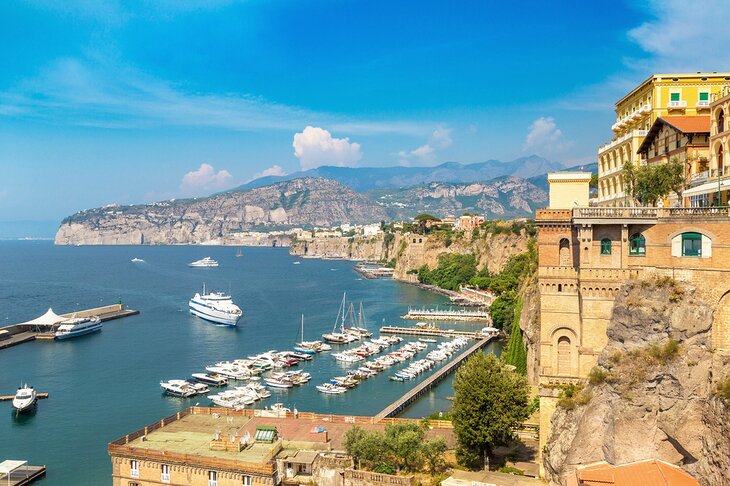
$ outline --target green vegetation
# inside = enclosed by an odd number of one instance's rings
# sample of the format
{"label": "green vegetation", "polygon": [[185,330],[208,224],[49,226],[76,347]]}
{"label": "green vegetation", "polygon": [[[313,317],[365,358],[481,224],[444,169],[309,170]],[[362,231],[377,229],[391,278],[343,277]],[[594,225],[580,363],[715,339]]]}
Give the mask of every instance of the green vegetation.
{"label": "green vegetation", "polygon": [[446,289],[458,291],[461,285],[470,281],[476,274],[476,259],[474,255],[468,254],[444,254],[439,256],[439,265],[431,271],[426,264],[419,268],[418,273],[419,282],[440,287]]}
{"label": "green vegetation", "polygon": [[669,163],[656,165],[647,165],[636,168],[630,161],[625,164],[623,170],[623,177],[628,192],[636,203],[652,206],[656,206],[658,201],[671,193],[675,193],[681,202],[681,193],[685,186],[685,170],[683,164],[674,157]]}
{"label": "green vegetation", "polygon": [[523,305],[523,300],[521,296],[518,296],[514,309],[509,341],[506,348],[503,352],[502,357],[507,363],[515,367],[518,373],[525,375],[527,370],[527,351],[522,336],[522,332],[520,328],[520,318]]}
{"label": "green vegetation", "polygon": [[498,472],[508,474],[519,475],[521,476],[525,474],[524,470],[510,466],[503,466],[498,469]]}
{"label": "green vegetation", "polygon": [[506,445],[514,438],[514,431],[530,414],[528,385],[525,377],[509,370],[492,354],[477,353],[471,357],[458,369],[453,385],[455,396],[452,409],[452,419],[459,444],[457,451],[457,460],[468,468],[483,465],[488,468],[493,448]]}
{"label": "green vegetation", "polygon": [[588,379],[590,384],[594,386],[604,383],[607,379],[609,375],[604,369],[597,366],[594,366],[589,373]]}
{"label": "green vegetation", "polygon": [[559,406],[568,410],[572,410],[577,406],[586,405],[592,397],[590,391],[584,389],[582,384],[571,384],[564,387],[561,392],[557,404]]}
{"label": "green vegetation", "polygon": [[718,382],[716,390],[716,395],[722,398],[725,402],[730,403],[730,376],[728,376]]}
{"label": "green vegetation", "polygon": [[434,475],[443,470],[446,464],[443,455],[447,448],[445,440],[440,437],[430,440],[425,440],[426,428],[423,424],[409,423],[399,423],[386,426],[384,432],[376,431],[369,431],[356,426],[346,432],[344,446],[348,453],[354,457],[360,467],[364,466],[374,471],[389,474],[402,471],[411,472],[420,470],[425,464],[430,474]]}
{"label": "green vegetation", "polygon": [[619,393],[626,397],[630,395],[629,391],[634,386],[644,381],[648,372],[654,368],[666,365],[678,356],[681,350],[681,346],[675,339],[669,339],[663,343],[653,342],[644,347],[625,352],[615,351],[610,356],[605,370],[598,368],[594,368],[589,375],[589,382],[593,385],[605,382],[613,384]]}

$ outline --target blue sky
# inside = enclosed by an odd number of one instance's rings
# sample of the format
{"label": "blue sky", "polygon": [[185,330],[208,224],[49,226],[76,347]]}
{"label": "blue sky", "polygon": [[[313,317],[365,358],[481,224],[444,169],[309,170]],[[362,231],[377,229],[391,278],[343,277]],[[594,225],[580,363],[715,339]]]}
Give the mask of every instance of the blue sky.
{"label": "blue sky", "polygon": [[324,164],[365,166],[434,165],[448,160],[467,163],[493,159],[508,160],[534,153],[570,165],[595,159],[596,147],[611,138],[612,102],[653,72],[728,70],[728,10],[718,1],[695,1],[691,10],[680,0],[638,2],[598,1],[594,2],[292,1],[159,0],[151,1],[34,0],[0,3],[0,221],[56,221],[78,210],[113,203],[125,204],[204,194],[244,183],[259,174],[287,173]]}

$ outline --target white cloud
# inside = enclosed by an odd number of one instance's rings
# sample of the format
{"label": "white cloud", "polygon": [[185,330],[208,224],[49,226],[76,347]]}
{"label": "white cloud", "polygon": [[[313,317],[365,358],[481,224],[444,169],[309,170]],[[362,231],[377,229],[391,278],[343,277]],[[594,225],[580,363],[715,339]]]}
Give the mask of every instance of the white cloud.
{"label": "white cloud", "polygon": [[440,149],[445,149],[452,145],[451,133],[452,129],[439,126],[430,135],[428,143],[410,151],[401,151],[397,154],[403,159],[400,162],[401,165],[408,165],[408,159],[414,158],[419,160],[424,163],[432,163],[436,158],[436,151]]}
{"label": "white cloud", "polygon": [[541,117],[533,121],[529,128],[524,145],[524,150],[530,150],[542,155],[559,152],[567,148],[572,144],[563,140],[563,134],[552,117]]}
{"label": "white cloud", "polygon": [[230,187],[231,175],[227,170],[222,169],[217,172],[212,165],[203,162],[197,170],[188,172],[183,176],[180,189],[184,195],[197,195],[206,194],[212,191],[221,190]]}
{"label": "white cloud", "polygon": [[262,171],[255,174],[246,182],[249,182],[258,179],[262,177],[273,176],[282,176],[286,175],[285,171],[278,165],[274,165],[268,168],[267,168]]}
{"label": "white cloud", "polygon": [[301,169],[306,170],[324,165],[345,166],[353,166],[361,159],[362,155],[359,143],[349,142],[349,138],[333,138],[330,132],[319,127],[308,126],[301,132],[295,134],[292,145],[295,150],[294,155],[299,158]]}

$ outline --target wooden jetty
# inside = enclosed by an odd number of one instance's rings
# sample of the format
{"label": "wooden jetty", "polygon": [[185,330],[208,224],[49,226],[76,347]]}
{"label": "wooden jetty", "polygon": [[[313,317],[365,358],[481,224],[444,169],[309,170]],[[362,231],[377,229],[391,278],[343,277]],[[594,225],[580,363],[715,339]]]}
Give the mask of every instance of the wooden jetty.
{"label": "wooden jetty", "polygon": [[[46,466],[32,466],[25,464],[25,461],[4,461],[0,463],[0,484],[12,486],[26,486],[45,476],[46,472]],[[22,464],[17,467],[16,464]]]}
{"label": "wooden jetty", "polygon": [[[4,396],[0,396],[0,401],[8,401],[13,399],[15,395],[8,395]],[[49,394],[44,392],[45,393],[37,393],[37,398],[40,399],[45,399],[49,398]]]}
{"label": "wooden jetty", "polygon": [[390,326],[385,326],[380,328],[380,334],[397,334],[417,336],[440,337],[464,337],[470,339],[475,339],[479,340],[487,337],[481,331],[445,330],[433,327],[412,327]]}
{"label": "wooden jetty", "polygon": [[489,312],[485,309],[474,310],[464,309],[438,309],[440,308],[430,309],[425,308],[417,309],[409,308],[408,313],[400,318],[402,319],[417,320],[434,320],[445,321],[449,320],[458,321],[490,321]]}
{"label": "wooden jetty", "polygon": [[381,419],[396,416],[402,411],[414,402],[421,396],[428,391],[445,378],[452,372],[465,360],[470,356],[485,347],[496,336],[484,337],[461,354],[408,392],[400,398],[388,406],[374,417]]}
{"label": "wooden jetty", "polygon": [[[51,340],[55,339],[55,331],[59,325],[44,325],[40,326],[26,323],[20,323],[0,328],[0,350],[13,346],[38,339],[46,339]],[[59,315],[64,318],[98,316],[102,322],[104,322],[129,316],[139,314],[138,310],[125,308],[122,303],[104,306]]]}

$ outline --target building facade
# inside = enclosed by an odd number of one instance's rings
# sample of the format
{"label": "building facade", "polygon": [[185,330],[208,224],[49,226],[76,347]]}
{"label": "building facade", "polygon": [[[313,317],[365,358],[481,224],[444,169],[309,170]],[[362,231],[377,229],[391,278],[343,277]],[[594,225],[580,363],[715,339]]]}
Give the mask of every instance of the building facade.
{"label": "building facade", "polygon": [[601,206],[631,206],[621,172],[625,163],[630,162],[638,165],[637,152],[654,121],[661,116],[686,116],[709,115],[711,98],[730,86],[730,73],[695,73],[693,74],[657,74],[650,77],[617,102],[615,106],[616,121],[611,128],[614,134],[613,140],[598,148],[598,195],[594,204]]}
{"label": "building facade", "polygon": [[[540,374],[541,416],[540,431],[541,451],[550,432],[550,419],[555,409],[560,385],[581,382],[586,379],[607,342],[606,330],[610,319],[616,294],[624,283],[633,279],[666,276],[695,285],[701,298],[716,308],[712,332],[714,349],[720,352],[730,352],[730,222],[730,208],[575,207],[570,209],[551,207],[537,212],[539,262],[538,267],[538,281],[540,293]],[[585,184],[583,191],[587,194],[589,186]]]}

